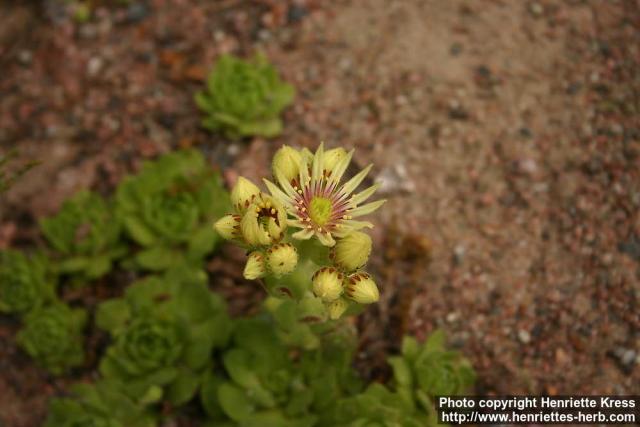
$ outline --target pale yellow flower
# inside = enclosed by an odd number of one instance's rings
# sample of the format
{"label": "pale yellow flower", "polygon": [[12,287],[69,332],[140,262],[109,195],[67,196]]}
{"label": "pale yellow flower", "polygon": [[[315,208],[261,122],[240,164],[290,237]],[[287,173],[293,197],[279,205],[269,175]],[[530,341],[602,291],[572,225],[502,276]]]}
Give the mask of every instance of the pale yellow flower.
{"label": "pale yellow flower", "polygon": [[270,196],[260,193],[253,199],[253,203],[249,205],[240,222],[240,230],[245,242],[250,246],[255,246],[268,245],[278,241],[283,237],[287,224],[286,212],[279,202]]}
{"label": "pale yellow flower", "polygon": [[[362,203],[372,196],[379,186],[375,184],[359,193],[353,193],[371,169],[371,164],[344,184],[340,182],[352,158],[353,150],[345,154],[332,150],[332,154],[326,159],[323,144],[320,144],[319,148],[308,162],[309,167],[301,167],[297,178],[289,180],[279,168],[274,171],[279,186],[265,179],[265,184],[273,196],[281,202],[291,217],[288,224],[301,230],[291,236],[297,239],[308,239],[315,236],[324,246],[332,246],[336,243],[334,237],[341,238],[353,231],[372,226],[370,222],[354,220],[356,218],[373,212],[386,201],[380,200],[362,205]],[[309,158],[309,154],[302,151],[302,159]]]}

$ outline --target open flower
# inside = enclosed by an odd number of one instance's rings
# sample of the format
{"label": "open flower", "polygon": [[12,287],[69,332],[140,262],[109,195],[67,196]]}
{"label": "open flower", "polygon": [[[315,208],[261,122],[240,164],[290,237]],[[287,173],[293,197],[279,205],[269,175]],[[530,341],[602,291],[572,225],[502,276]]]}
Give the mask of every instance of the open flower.
{"label": "open flower", "polygon": [[372,226],[371,222],[361,221],[352,219],[373,212],[386,201],[382,200],[360,205],[376,191],[379,185],[375,184],[359,193],[352,194],[368,173],[372,165],[363,170],[344,184],[340,183],[353,154],[353,150],[345,154],[333,150],[331,156],[325,157],[324,147],[321,143],[313,158],[301,153],[303,158],[309,158],[309,167],[301,167],[297,178],[289,180],[283,173],[281,168],[274,168],[274,174],[279,186],[265,179],[265,183],[271,194],[283,204],[292,218],[287,224],[302,229],[292,235],[297,239],[308,239],[314,236],[325,246],[334,246],[336,237],[344,237],[353,231]]}
{"label": "open flower", "polygon": [[287,226],[286,213],[278,201],[265,194],[260,193],[253,201],[244,214],[240,224],[240,229],[245,242],[250,246],[268,245],[281,239]]}

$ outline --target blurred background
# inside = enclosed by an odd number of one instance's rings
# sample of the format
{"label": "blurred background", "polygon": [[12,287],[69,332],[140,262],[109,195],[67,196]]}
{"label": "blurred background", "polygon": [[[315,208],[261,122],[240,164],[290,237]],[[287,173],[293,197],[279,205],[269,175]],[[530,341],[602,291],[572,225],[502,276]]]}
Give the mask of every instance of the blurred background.
{"label": "blurred background", "polygon": [[[381,304],[368,309],[358,322],[363,336],[361,367],[371,378],[380,375],[387,352],[397,348],[403,332],[423,338],[439,326],[447,332],[450,344],[469,357],[478,373],[477,394],[640,394],[640,2],[633,0],[334,0],[159,0],[93,1],[5,1],[0,4],[0,151],[20,150],[16,162],[39,161],[1,197],[0,248],[21,247],[37,239],[37,219],[57,212],[63,200],[83,188],[108,194],[123,176],[139,169],[141,162],[180,147],[197,147],[231,185],[240,174],[256,181],[269,174],[271,155],[283,144],[314,149],[319,142],[356,149],[356,169],[374,163],[373,175],[388,203],[374,215],[374,265],[383,294]],[[293,105],[284,113],[284,132],[275,139],[253,138],[233,141],[201,128],[201,115],[193,99],[219,55],[226,53],[247,57],[261,50],[297,92]],[[46,398],[65,384],[52,380],[21,357],[12,339],[12,326],[0,322],[0,417],[25,426],[46,412]],[[208,266],[237,313],[248,310],[261,295],[241,278],[243,259],[230,249]]]}

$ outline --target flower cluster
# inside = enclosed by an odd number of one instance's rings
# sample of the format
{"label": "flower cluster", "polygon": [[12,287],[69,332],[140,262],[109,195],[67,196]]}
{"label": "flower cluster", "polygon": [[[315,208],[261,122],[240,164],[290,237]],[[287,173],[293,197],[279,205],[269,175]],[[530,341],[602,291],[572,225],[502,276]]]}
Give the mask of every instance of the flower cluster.
{"label": "flower cluster", "polygon": [[285,145],[276,152],[272,164],[274,182],[264,179],[269,194],[262,192],[259,187],[241,176],[230,194],[234,212],[219,219],[214,227],[221,236],[246,248],[249,254],[243,276],[250,280],[263,279],[282,285],[289,277],[303,282],[302,289],[312,293],[324,303],[329,317],[335,319],[341,317],[353,303],[370,304],[380,299],[378,289],[370,274],[362,271],[368,260],[372,246],[372,239],[361,230],[372,227],[372,223],[354,219],[373,212],[386,201],[382,200],[362,204],[379,188],[377,184],[355,193],[372,166],[369,166],[343,184],[342,179],[354,153],[340,148],[325,151],[322,143],[314,154],[306,149],[300,151]]}

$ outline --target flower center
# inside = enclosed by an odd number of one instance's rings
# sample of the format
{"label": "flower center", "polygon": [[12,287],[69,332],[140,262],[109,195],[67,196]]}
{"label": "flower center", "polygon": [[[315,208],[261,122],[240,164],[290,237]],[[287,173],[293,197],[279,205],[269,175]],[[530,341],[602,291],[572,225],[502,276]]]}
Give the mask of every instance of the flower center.
{"label": "flower center", "polygon": [[324,225],[330,220],[333,209],[332,200],[322,197],[315,197],[310,201],[309,208],[309,216],[314,223],[320,226]]}

